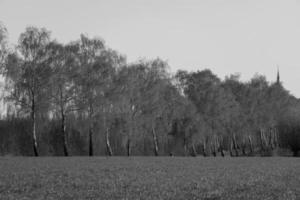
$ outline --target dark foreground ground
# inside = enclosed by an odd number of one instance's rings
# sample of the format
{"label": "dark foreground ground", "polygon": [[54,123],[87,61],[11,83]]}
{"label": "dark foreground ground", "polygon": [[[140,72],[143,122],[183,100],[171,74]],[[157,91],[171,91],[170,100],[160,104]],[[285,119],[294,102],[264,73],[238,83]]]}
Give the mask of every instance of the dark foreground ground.
{"label": "dark foreground ground", "polygon": [[0,199],[125,199],[248,199],[300,199],[300,158],[292,158],[208,158],[160,157],[156,158],[152,157],[114,157],[110,158],[100,157],[73,157],[67,158],[49,157],[45,158],[4,157],[0,159]]}

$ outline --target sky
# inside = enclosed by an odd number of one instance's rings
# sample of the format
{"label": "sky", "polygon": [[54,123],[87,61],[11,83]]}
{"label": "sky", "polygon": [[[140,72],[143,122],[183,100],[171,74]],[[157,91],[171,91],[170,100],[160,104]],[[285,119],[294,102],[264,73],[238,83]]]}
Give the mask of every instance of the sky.
{"label": "sky", "polygon": [[209,68],[221,78],[234,73],[240,73],[242,80],[247,81],[257,73],[265,75],[270,82],[276,81],[277,66],[279,66],[281,80],[286,88],[296,97],[300,98],[300,0],[125,0],[18,0],[0,0],[0,20],[8,29],[10,42],[17,44],[19,34],[24,31],[26,26],[45,27],[52,32],[52,37],[63,43],[79,39],[81,32],[91,37],[97,36],[103,38],[108,46],[126,55],[130,63],[142,58],[150,59],[159,57],[169,63],[171,71],[175,73],[178,69],[193,71]]}

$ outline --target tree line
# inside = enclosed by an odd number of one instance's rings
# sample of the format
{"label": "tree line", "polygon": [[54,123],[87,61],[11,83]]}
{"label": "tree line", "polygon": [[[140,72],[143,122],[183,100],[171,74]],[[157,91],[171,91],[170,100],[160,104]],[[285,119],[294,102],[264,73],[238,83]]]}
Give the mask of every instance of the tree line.
{"label": "tree line", "polygon": [[128,63],[125,56],[107,46],[101,38],[92,38],[81,34],[78,40],[63,44],[51,38],[51,33],[45,28],[28,27],[19,37],[18,45],[9,45],[7,31],[3,25],[0,28],[0,56],[1,74],[4,79],[3,96],[6,111],[0,122],[0,154],[5,155],[62,155],[66,156],[77,155],[128,155],[172,155],[237,156],[270,155],[283,149],[291,151],[296,157],[300,149],[300,107],[299,100],[288,92],[281,84],[279,74],[276,81],[269,83],[263,75],[255,75],[250,81],[242,82],[238,74],[230,75],[222,80],[209,69],[193,72],[179,70],[174,74],[170,73],[168,62],[161,59],[142,59],[132,63]]}

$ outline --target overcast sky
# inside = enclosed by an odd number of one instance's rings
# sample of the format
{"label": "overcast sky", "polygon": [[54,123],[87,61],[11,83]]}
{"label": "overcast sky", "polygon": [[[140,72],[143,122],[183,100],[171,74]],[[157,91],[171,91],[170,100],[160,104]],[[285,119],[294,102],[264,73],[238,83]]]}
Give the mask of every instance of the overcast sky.
{"label": "overcast sky", "polygon": [[99,36],[105,40],[108,46],[126,55],[129,62],[142,58],[154,58],[159,57],[168,61],[173,72],[179,69],[194,70],[201,70],[208,67],[221,78],[233,73],[240,72],[243,80],[248,80],[256,73],[266,75],[269,81],[275,81],[276,77],[277,65],[279,66],[281,79],[287,89],[293,94],[300,98],[300,1],[295,0],[176,0],[49,0],[0,0],[0,19],[8,29],[11,43],[16,43],[19,35],[29,25],[44,27],[52,31],[52,37],[64,43],[79,38],[80,33],[87,33],[90,37]]}

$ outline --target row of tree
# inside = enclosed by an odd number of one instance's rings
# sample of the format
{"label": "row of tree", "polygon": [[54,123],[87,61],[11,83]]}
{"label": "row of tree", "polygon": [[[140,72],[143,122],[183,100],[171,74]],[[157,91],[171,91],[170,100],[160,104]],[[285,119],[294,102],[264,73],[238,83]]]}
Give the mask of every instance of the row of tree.
{"label": "row of tree", "polygon": [[238,75],[231,75],[222,80],[207,69],[195,72],[179,71],[174,75],[170,74],[168,63],[160,59],[148,60],[140,60],[134,63],[127,63],[125,56],[107,47],[102,39],[81,35],[78,40],[64,45],[51,39],[49,30],[29,27],[21,34],[17,46],[8,46],[6,29],[2,26],[0,30],[0,57],[1,73],[5,80],[4,98],[6,107],[6,115],[2,118],[0,126],[0,153],[5,154],[28,155],[117,155],[215,155],[225,156],[228,152],[231,156],[265,154],[279,148],[290,148],[296,155],[299,150],[299,129],[300,112],[299,101],[284,89],[279,79],[273,83],[269,83],[264,76],[256,75],[248,82],[241,82]]}

